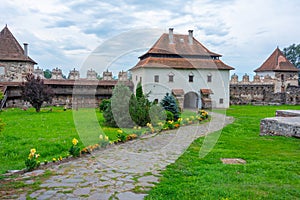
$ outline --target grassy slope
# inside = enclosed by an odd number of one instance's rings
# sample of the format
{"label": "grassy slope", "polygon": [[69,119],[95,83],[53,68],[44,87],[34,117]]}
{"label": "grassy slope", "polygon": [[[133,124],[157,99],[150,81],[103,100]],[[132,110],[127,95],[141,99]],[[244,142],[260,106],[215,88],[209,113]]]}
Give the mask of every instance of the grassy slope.
{"label": "grassy slope", "polygon": [[[160,182],[155,188],[151,190],[147,199],[243,199],[300,199],[300,140],[295,138],[277,137],[268,136],[262,137],[259,136],[259,124],[261,118],[274,116],[276,109],[300,109],[300,106],[261,107],[245,106],[234,106],[227,111],[227,115],[234,116],[236,120],[234,123],[224,128],[218,142],[212,151],[203,159],[199,159],[199,151],[204,138],[197,139],[181,157],[173,164],[169,165],[164,172]],[[247,165],[225,165],[221,164],[220,158],[242,158],[247,161]]]}
{"label": "grassy slope", "polygon": [[104,131],[111,139],[115,139],[116,135],[116,128],[100,127],[98,121],[103,124],[104,120],[101,113],[96,112],[92,109],[83,109],[72,113],[72,111],[68,110],[64,112],[62,108],[54,108],[52,112],[48,112],[49,109],[45,109],[38,113],[36,113],[32,108],[27,111],[23,111],[19,109],[12,109],[4,110],[0,115],[0,116],[6,124],[4,131],[0,133],[0,156],[1,160],[0,169],[0,174],[10,169],[21,169],[25,167],[24,162],[25,158],[28,156],[30,148],[36,148],[37,152],[41,154],[40,161],[46,159],[51,161],[53,157],[66,156],[71,145],[71,141],[74,137],[80,140],[79,145],[82,147],[97,143],[99,135]]}

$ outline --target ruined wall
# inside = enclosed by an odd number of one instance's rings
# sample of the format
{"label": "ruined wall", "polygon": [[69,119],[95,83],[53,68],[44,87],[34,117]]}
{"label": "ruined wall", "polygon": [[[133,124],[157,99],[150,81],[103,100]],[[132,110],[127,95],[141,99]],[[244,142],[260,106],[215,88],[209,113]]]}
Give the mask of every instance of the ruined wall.
{"label": "ruined wall", "polygon": [[[290,84],[297,84],[292,81],[296,78],[294,73],[286,73],[284,78],[280,73],[274,75],[280,76],[280,81],[277,76],[277,78],[272,78],[271,76],[267,75],[262,78],[258,75],[254,76],[253,81],[250,80],[248,74],[244,75],[241,81],[238,80],[238,76],[234,74],[231,78],[230,85],[230,105],[238,105],[251,104],[258,105],[279,104],[283,104],[300,105],[300,87]],[[290,82],[282,82],[282,80],[287,80],[286,77],[290,77]],[[278,89],[279,86],[282,89]]]}

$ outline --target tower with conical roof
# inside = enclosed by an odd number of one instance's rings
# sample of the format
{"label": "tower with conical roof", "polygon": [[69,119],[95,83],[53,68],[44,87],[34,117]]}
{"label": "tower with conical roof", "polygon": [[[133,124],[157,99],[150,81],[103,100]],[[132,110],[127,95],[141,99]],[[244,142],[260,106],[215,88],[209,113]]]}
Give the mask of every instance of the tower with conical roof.
{"label": "tower with conical roof", "polygon": [[289,61],[278,47],[274,50],[274,51],[266,60],[260,67],[255,70],[256,74],[260,76],[261,77],[270,76],[275,84],[275,93],[280,92],[285,92],[287,86],[298,86],[298,73],[299,69],[298,69]]}
{"label": "tower with conical roof", "polygon": [[8,81],[19,82],[23,80],[27,73],[33,73],[34,69],[34,65],[37,64],[35,61],[28,56],[28,44],[24,42],[24,50],[21,46],[6,25],[0,33],[0,81]]}

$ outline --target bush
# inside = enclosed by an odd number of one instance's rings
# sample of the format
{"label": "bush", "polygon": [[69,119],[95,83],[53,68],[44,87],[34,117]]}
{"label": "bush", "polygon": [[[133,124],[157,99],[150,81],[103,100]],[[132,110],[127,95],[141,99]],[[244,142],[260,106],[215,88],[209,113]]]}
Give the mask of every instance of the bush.
{"label": "bush", "polygon": [[177,121],[180,116],[180,113],[178,105],[176,102],[176,100],[174,96],[173,95],[169,95],[169,93],[167,93],[165,97],[162,99],[161,103],[160,103],[163,108],[167,111],[170,111],[174,116],[174,120]]}
{"label": "bush", "polygon": [[105,110],[103,112],[103,116],[105,119],[106,126],[107,125],[113,127],[117,127],[117,125],[114,119],[114,118],[111,107],[111,101],[110,101],[105,105],[107,106]]}
{"label": "bush", "polygon": [[116,123],[117,126],[121,128],[130,128],[134,126],[134,123],[131,118],[129,110],[129,106],[132,93],[128,87],[124,85],[120,84],[117,84],[113,90],[110,107],[113,115],[112,118]]}
{"label": "bush", "polygon": [[[167,115],[164,109],[161,105],[157,104],[155,104],[151,106],[149,113],[151,121],[151,123],[155,126],[156,126],[161,122],[162,122],[166,121],[167,117]],[[171,114],[173,115],[172,112]]]}
{"label": "bush", "polygon": [[166,121],[174,121],[174,114],[171,112],[166,110],[165,112],[166,114]]}
{"label": "bush", "polygon": [[140,97],[139,98],[134,95],[132,95],[130,101],[130,107],[129,109],[130,115],[132,119],[136,124],[140,126],[144,126],[148,123],[150,122],[150,118],[149,113],[150,103],[147,98],[143,95]]}
{"label": "bush", "polygon": [[108,106],[109,103],[110,105],[110,99],[103,99],[100,104],[99,107],[99,108],[101,112],[105,111]]}

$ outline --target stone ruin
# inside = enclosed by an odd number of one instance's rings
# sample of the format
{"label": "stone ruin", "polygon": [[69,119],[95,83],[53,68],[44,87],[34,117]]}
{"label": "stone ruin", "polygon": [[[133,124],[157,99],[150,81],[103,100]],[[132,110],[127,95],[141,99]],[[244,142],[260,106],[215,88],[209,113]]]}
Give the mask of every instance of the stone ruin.
{"label": "stone ruin", "polygon": [[[264,76],[255,75],[252,81],[250,80],[249,75],[246,74],[243,76],[241,81],[239,81],[239,77],[236,74],[232,74],[230,82],[230,105],[243,105],[247,104],[258,105],[278,105],[283,104],[296,105],[300,105],[300,86],[296,85],[289,84],[289,82],[283,83],[279,78],[273,77],[273,78],[268,74]],[[282,90],[281,86],[286,85]],[[290,79],[294,81],[294,76]]]}
{"label": "stone ruin", "polygon": [[260,135],[262,136],[266,135],[277,136],[283,136],[300,138],[300,110],[277,110],[276,112],[276,116],[274,117],[262,119],[260,123]]}

